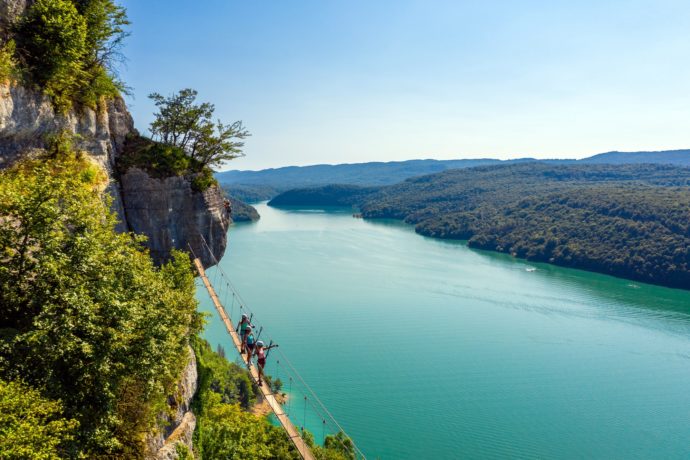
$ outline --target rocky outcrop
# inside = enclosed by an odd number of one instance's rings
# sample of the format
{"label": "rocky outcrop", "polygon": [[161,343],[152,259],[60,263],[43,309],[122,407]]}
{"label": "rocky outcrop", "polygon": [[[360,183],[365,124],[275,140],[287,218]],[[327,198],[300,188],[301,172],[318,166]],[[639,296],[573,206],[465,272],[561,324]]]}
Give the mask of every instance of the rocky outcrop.
{"label": "rocky outcrop", "polygon": [[190,347],[188,362],[181,375],[177,388],[176,394],[170,397],[168,403],[172,410],[172,414],[167,414],[161,418],[161,426],[158,432],[147,437],[147,459],[164,460],[172,460],[177,458],[177,444],[183,444],[192,452],[192,438],[196,423],[196,418],[191,410],[191,402],[196,392],[198,383],[197,364],[195,354]]}
{"label": "rocky outcrop", "polygon": [[8,31],[14,21],[22,15],[28,6],[28,0],[0,0],[0,38],[5,39],[9,32]]}
{"label": "rocky outcrop", "polygon": [[64,114],[56,113],[49,98],[40,92],[10,83],[0,84],[0,168],[7,166],[25,155],[28,151],[45,148],[51,134],[66,130],[75,134],[76,147],[89,153],[92,158],[111,172],[116,155],[121,152],[127,135],[134,130],[132,119],[122,99],[109,101],[97,111],[87,107],[72,110]]}
{"label": "rocky outcrop", "polygon": [[[215,260],[220,260],[225,250],[228,219],[224,210],[222,191],[217,187],[211,187],[201,194],[192,190],[190,177],[172,177],[154,180],[141,170],[132,169],[123,174],[119,181],[115,179],[115,161],[123,153],[127,135],[135,132],[132,119],[123,100],[119,98],[105,103],[98,111],[86,107],[63,114],[55,112],[49,98],[41,93],[15,84],[0,84],[0,169],[45,148],[51,135],[64,130],[74,133],[77,148],[88,153],[92,159],[105,169],[111,179],[108,191],[113,199],[113,209],[119,216],[118,232],[130,231],[147,236],[151,255],[158,264],[166,261],[172,248],[187,250],[189,244],[207,267],[215,264]],[[202,236],[212,249],[212,253],[205,249]]]}
{"label": "rocky outcrop", "polygon": [[[229,223],[229,219],[224,207],[222,191],[218,186],[212,186],[202,192],[192,190],[190,177],[177,176],[160,179],[151,177],[144,171],[138,168],[130,168],[120,179],[126,221],[133,232],[147,235],[148,239],[147,243],[154,261],[160,264],[169,258],[170,250],[175,248],[187,250],[190,245],[194,254],[201,259],[205,267],[212,266],[223,256],[226,245],[226,234]],[[204,241],[209,245],[211,252],[206,247]]]}
{"label": "rocky outcrop", "polygon": [[90,157],[107,171],[112,180],[107,190],[113,199],[113,208],[119,217],[118,231],[128,230],[124,217],[122,202],[117,182],[112,179],[115,159],[122,150],[127,135],[134,131],[132,119],[123,100],[119,98],[105,103],[98,111],[85,107],[62,114],[55,111],[49,98],[40,92],[7,82],[0,84],[0,169],[7,167],[17,161],[45,148],[52,134],[65,130],[75,134],[76,147],[88,153]]}

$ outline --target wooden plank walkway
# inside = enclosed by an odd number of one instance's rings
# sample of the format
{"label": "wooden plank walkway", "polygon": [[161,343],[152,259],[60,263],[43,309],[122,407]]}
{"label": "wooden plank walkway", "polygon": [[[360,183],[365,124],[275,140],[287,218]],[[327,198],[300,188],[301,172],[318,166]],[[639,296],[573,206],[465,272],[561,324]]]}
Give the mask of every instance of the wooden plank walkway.
{"label": "wooden plank walkway", "polygon": [[[279,421],[303,459],[308,460],[316,460],[310,449],[306,444],[301,436],[299,431],[284,412],[282,406],[276,399],[265,379],[259,387],[262,397],[266,400]],[[234,328],[231,320],[227,315],[213,287],[207,277],[201,261],[197,258],[193,260],[197,271],[210,295],[211,299],[223,322],[238,352],[242,356],[240,339]],[[255,384],[258,382],[258,369],[250,363],[249,370]]]}

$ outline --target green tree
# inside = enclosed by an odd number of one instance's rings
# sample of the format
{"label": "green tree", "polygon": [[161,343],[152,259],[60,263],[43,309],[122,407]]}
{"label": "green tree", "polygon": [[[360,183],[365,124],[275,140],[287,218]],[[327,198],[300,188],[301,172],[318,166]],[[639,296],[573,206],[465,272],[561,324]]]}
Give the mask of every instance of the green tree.
{"label": "green tree", "polygon": [[345,435],[341,430],[336,435],[327,435],[324,441],[324,450],[331,450],[333,456],[337,456],[337,454],[341,454],[344,459],[351,460],[356,460],[355,447],[351,439]]}
{"label": "green tree", "polygon": [[75,443],[78,450],[88,455],[135,456],[142,451],[140,433],[151,429],[186,362],[188,337],[201,328],[194,295],[194,284],[188,255],[175,252],[173,262],[156,269],[138,237],[114,232],[115,218],[101,192],[108,182],[104,172],[84,158],[62,152],[53,158],[25,162],[14,168],[0,173],[0,256],[0,377],[9,380],[23,379],[31,385],[45,389],[45,396],[63,402],[66,415],[80,422]]}
{"label": "green tree", "polygon": [[120,60],[119,50],[124,39],[128,35],[125,29],[129,23],[124,8],[118,6],[111,0],[38,0],[29,7],[26,14],[18,24],[13,34],[17,44],[17,54],[21,68],[28,80],[51,97],[56,108],[64,111],[72,107],[73,102],[95,107],[103,97],[109,98],[116,97],[124,89],[124,85],[115,77],[115,63]]}
{"label": "green tree", "polygon": [[254,459],[264,459],[273,458],[271,450],[267,444],[270,425],[258,419],[252,414],[242,411],[238,404],[220,404],[220,396],[214,393],[210,396],[218,401],[212,405],[206,413],[202,424],[203,434],[200,438],[201,442],[198,447],[205,459],[223,458]]}
{"label": "green tree", "polygon": [[241,121],[237,121],[228,125],[224,124],[219,120],[215,123],[212,119],[215,108],[211,103],[196,103],[197,91],[187,88],[167,98],[157,93],[153,93],[149,96],[158,108],[155,119],[149,126],[154,139],[166,144],[182,148],[189,157],[202,168],[206,166],[210,167],[219,166],[224,162],[242,156],[243,140],[251,134],[244,128]]}
{"label": "green tree", "polygon": [[37,0],[30,8],[19,24],[16,39],[20,57],[33,82],[44,89],[47,94],[52,97],[58,106],[63,107],[69,104],[70,95],[75,92],[85,76],[82,63],[87,51],[86,41],[87,33],[87,23],[77,10],[73,2],[69,0]]}
{"label": "green tree", "polygon": [[116,4],[111,0],[75,0],[76,7],[87,23],[86,44],[86,62],[89,67],[102,66],[114,73],[113,65],[123,59],[120,52],[124,39],[130,35],[126,28],[131,24],[124,8]]}
{"label": "green tree", "polygon": [[3,82],[9,79],[13,79],[17,77],[17,64],[15,56],[16,50],[16,44],[14,40],[10,40],[0,46],[0,82]]}
{"label": "green tree", "polygon": [[76,421],[63,418],[62,413],[62,406],[59,402],[46,399],[36,390],[24,384],[17,382],[7,382],[0,379],[0,459],[26,459],[49,460],[62,458],[64,453],[64,446],[72,440],[78,424]]}

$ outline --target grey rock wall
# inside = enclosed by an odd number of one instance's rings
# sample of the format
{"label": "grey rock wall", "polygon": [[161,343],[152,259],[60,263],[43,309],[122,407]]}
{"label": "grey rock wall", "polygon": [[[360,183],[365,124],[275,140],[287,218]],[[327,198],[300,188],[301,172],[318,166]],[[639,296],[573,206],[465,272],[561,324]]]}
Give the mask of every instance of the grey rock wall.
{"label": "grey rock wall", "polygon": [[7,82],[0,84],[0,169],[10,166],[15,162],[45,148],[50,135],[63,130],[71,131],[77,135],[76,147],[88,153],[93,160],[105,168],[111,180],[108,190],[113,199],[113,208],[119,217],[118,231],[127,231],[128,227],[125,221],[119,186],[113,175],[115,158],[122,151],[126,137],[129,133],[134,132],[133,121],[122,99],[110,100],[98,111],[88,108],[73,110],[65,114],[56,113],[48,97],[40,92]]}
{"label": "grey rock wall", "polygon": [[22,15],[27,7],[31,3],[27,0],[0,0],[0,37],[4,38],[8,28],[14,21]]}
{"label": "grey rock wall", "polygon": [[[226,244],[226,233],[229,221],[224,211],[222,191],[214,186],[202,193],[192,191],[189,177],[173,177],[155,180],[139,169],[132,169],[117,180],[114,175],[116,158],[123,152],[127,135],[135,132],[132,119],[122,98],[110,101],[98,111],[86,108],[61,114],[55,112],[49,99],[42,93],[9,83],[0,84],[0,169],[45,148],[48,136],[64,129],[77,134],[77,147],[86,152],[107,171],[111,179],[108,191],[113,200],[112,206],[119,218],[118,232],[130,231],[147,236],[151,255],[158,264],[166,261],[172,248],[187,250],[189,244],[207,268],[223,257]],[[202,237],[213,250],[206,250]]]}
{"label": "grey rock wall", "polygon": [[32,150],[45,148],[49,135],[64,130],[77,134],[77,148],[88,152],[92,158],[110,172],[114,164],[115,157],[122,150],[127,134],[134,131],[132,119],[122,98],[107,102],[99,111],[86,107],[76,110],[72,110],[65,114],[56,113],[49,98],[40,92],[10,83],[0,84],[0,168],[8,166]]}
{"label": "grey rock wall", "polygon": [[146,459],[167,460],[177,459],[176,446],[181,442],[192,452],[192,438],[196,423],[196,418],[191,409],[191,402],[197,390],[198,382],[197,364],[195,354],[189,347],[189,356],[187,364],[180,377],[175,395],[171,396],[168,403],[174,411],[172,416],[165,415],[161,419],[161,428],[154,434],[149,435],[146,440],[147,448]]}
{"label": "grey rock wall", "polygon": [[[194,254],[201,259],[205,267],[215,265],[216,261],[222,258],[226,245],[226,233],[230,222],[223,205],[223,197],[221,189],[214,185],[203,192],[194,192],[191,187],[191,177],[170,177],[163,179],[152,178],[143,170],[133,167],[120,176],[120,180],[126,221],[133,232],[147,235],[148,239],[147,243],[154,261],[161,263],[167,261],[171,249],[175,248],[185,250],[190,246]],[[205,247],[204,238],[210,247],[211,252]]]}

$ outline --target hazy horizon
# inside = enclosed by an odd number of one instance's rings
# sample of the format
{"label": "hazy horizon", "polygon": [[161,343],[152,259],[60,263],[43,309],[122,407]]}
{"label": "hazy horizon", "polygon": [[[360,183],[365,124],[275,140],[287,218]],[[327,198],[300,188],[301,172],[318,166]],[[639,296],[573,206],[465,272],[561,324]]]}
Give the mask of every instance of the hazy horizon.
{"label": "hazy horizon", "polygon": [[291,165],[331,164],[418,159],[533,158],[581,158],[608,151],[672,150],[690,146],[690,63],[684,58],[690,54],[690,3],[679,1],[544,2],[384,1],[257,3],[214,0],[196,4],[177,0],[142,2],[123,0],[133,24],[123,52],[129,60],[121,76],[134,90],[128,100],[137,128],[145,133],[154,110],[146,95],[155,91],[166,95],[185,87],[197,88],[200,100],[215,103],[217,116],[226,122],[242,119],[253,136],[246,141],[245,156],[222,169],[253,170]]}

